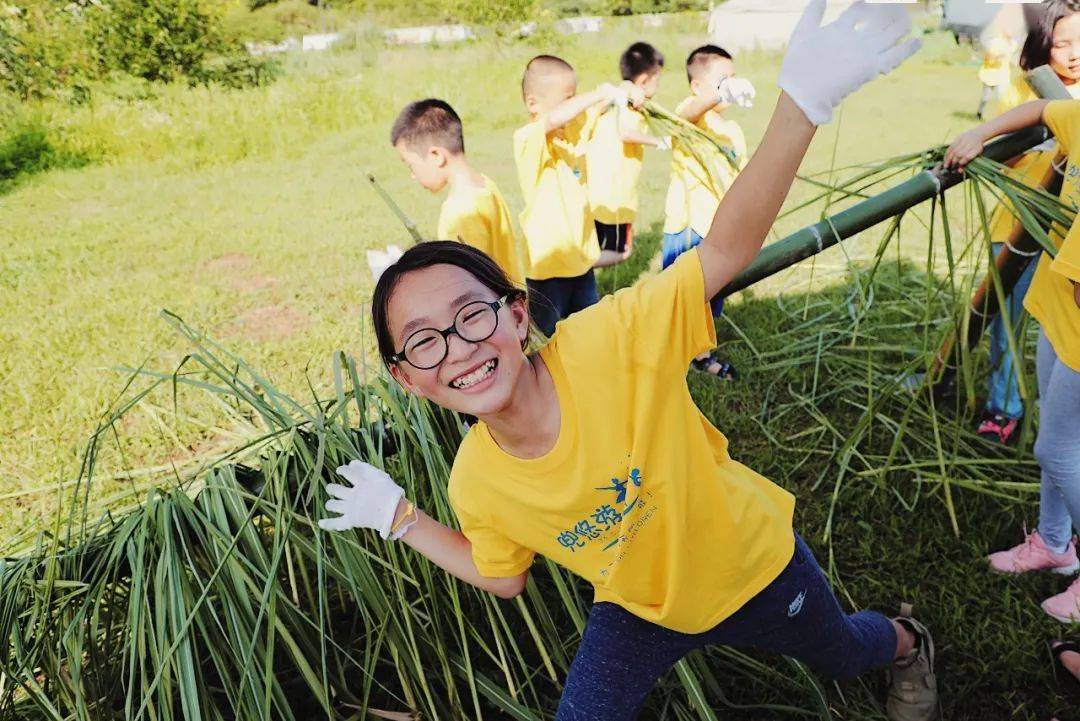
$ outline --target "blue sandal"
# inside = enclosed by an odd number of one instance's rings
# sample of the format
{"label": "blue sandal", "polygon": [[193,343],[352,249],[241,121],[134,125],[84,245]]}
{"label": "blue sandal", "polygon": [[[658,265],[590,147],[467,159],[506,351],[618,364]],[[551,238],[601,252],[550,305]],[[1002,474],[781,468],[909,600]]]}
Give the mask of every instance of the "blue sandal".
{"label": "blue sandal", "polygon": [[[725,381],[732,381],[736,380],[738,376],[735,367],[730,362],[720,359],[710,352],[709,356],[702,358],[696,358],[691,361],[691,367],[698,371]],[[711,369],[716,368],[715,372]]]}

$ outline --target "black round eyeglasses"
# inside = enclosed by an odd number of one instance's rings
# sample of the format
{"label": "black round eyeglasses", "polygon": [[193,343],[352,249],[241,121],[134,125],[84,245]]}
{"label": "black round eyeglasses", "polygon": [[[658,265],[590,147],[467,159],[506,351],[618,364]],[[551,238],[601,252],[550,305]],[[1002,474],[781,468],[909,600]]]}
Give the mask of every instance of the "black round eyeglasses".
{"label": "black round eyeglasses", "polygon": [[506,303],[508,296],[504,295],[496,301],[474,301],[466,304],[455,315],[453,324],[445,329],[425,328],[416,331],[407,338],[402,349],[390,357],[390,361],[394,363],[406,362],[418,369],[430,369],[439,365],[445,358],[448,353],[448,337],[454,333],[467,342],[475,343],[483,341],[492,336],[498,326],[498,312],[501,306]]}

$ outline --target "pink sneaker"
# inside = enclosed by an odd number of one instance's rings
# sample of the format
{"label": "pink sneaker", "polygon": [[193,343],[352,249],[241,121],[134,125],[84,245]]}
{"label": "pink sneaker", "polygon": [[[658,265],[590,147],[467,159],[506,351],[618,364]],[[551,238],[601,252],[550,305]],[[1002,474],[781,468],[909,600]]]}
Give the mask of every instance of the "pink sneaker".
{"label": "pink sneaker", "polygon": [[1050,570],[1057,574],[1069,575],[1080,569],[1074,540],[1070,539],[1069,545],[1063,553],[1056,553],[1049,549],[1036,531],[1026,535],[1024,542],[1008,550],[990,554],[988,558],[991,570],[998,573],[1017,574],[1042,570]]}
{"label": "pink sneaker", "polygon": [[1080,578],[1071,584],[1066,590],[1045,600],[1041,605],[1042,609],[1050,616],[1064,623],[1073,623],[1080,622]]}
{"label": "pink sneaker", "polygon": [[1000,414],[993,414],[987,413],[981,421],[976,431],[979,436],[1007,445],[1011,442],[1013,436],[1018,426],[1019,419],[1006,417]]}

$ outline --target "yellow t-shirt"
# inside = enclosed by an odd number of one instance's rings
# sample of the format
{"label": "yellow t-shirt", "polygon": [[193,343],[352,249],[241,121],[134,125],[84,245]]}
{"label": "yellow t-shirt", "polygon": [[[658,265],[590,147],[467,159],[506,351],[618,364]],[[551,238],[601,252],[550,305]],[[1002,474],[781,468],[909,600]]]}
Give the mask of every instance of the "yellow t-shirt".
{"label": "yellow t-shirt", "polygon": [[635,220],[638,203],[638,193],[637,186],[641,171],[644,154],[642,144],[622,142],[622,132],[634,132],[647,135],[647,125],[641,113],[629,108],[622,109],[610,108],[598,118],[586,155],[589,199],[594,218],[599,222],[612,225],[631,223]]}
{"label": "yellow t-shirt", "polygon": [[[1010,176],[1027,185],[1034,187],[1038,186],[1050,171],[1052,163],[1057,154],[1056,146],[1051,142],[1051,149],[1033,150],[1026,152],[1010,164]],[[992,103],[987,118],[992,119],[1026,102],[1039,99],[1022,76],[1003,88]],[[1011,204],[1004,200],[996,206],[989,222],[990,239],[994,242],[1006,242],[1017,220],[1011,209]],[[1080,94],[1080,83],[1067,86],[1069,93],[1075,97]]]}
{"label": "yellow t-shirt", "polygon": [[559,277],[575,277],[587,272],[599,257],[600,251],[588,199],[585,151],[598,113],[591,109],[563,127],[549,134],[545,132],[545,123],[542,117],[517,130],[513,138],[514,156],[525,204],[520,220],[528,252],[527,278],[538,280]]}
{"label": "yellow t-shirt", "polygon": [[[1072,369],[1080,371],[1080,309],[1076,305],[1070,280],[1078,256],[1076,236],[1080,231],[1080,225],[1075,221],[1067,236],[1067,241],[1062,241],[1063,229],[1055,228],[1050,234],[1051,240],[1057,244],[1064,257],[1060,263],[1047,253],[1042,253],[1024,302],[1025,308],[1037,319],[1060,360]],[[1068,161],[1063,180],[1060,198],[1066,204],[1074,208],[1080,208],[1080,100],[1059,100],[1049,103],[1044,109],[1043,120],[1055,136]]]}
{"label": "yellow t-shirt", "polygon": [[504,271],[515,285],[525,288],[524,262],[521,257],[508,208],[500,191],[491,179],[483,175],[483,188],[469,187],[451,188],[442,206],[438,223],[438,235],[439,239],[458,240],[482,251],[491,257]]}
{"label": "yellow t-shirt", "polygon": [[556,445],[541,458],[517,459],[499,448],[483,421],[472,427],[458,450],[449,481],[449,497],[480,573],[489,576],[511,576],[526,570],[538,552],[594,584],[595,600],[614,602],[639,617],[680,632],[703,632],[723,620],[776,579],[793,555],[793,495],[729,457],[727,439],[699,412],[687,388],[686,373],[691,358],[715,345],[715,327],[704,294],[703,274],[697,250],[690,250],[666,270],[563,320],[540,354],[553,379],[562,417]]}
{"label": "yellow t-shirt", "polygon": [[980,81],[985,85],[992,87],[998,87],[1008,82],[1011,74],[1010,60],[1017,47],[1016,42],[1010,38],[1000,37],[994,37],[987,42],[982,64],[978,74]]}
{"label": "yellow t-shirt", "polygon": [[[677,233],[689,227],[703,237],[707,234],[720,199],[734,180],[735,175],[726,159],[717,157],[707,170],[697,158],[675,141],[672,155],[671,178],[665,204],[665,233]],[[748,159],[745,137],[739,125],[734,120],[726,119],[720,111],[711,108],[695,124],[700,128],[732,146],[736,154],[738,169],[744,168]],[[680,113],[696,96],[690,96],[679,103],[675,112]]]}

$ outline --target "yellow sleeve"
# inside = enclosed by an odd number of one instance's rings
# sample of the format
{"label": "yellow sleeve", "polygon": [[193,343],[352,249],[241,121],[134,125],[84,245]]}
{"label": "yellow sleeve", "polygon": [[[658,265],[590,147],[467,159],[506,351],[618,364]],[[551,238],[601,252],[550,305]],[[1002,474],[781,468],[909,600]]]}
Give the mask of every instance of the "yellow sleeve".
{"label": "yellow sleeve", "polygon": [[704,276],[697,250],[693,249],[682,254],[671,266],[657,274],[603,298],[600,302],[563,320],[555,332],[561,359],[567,364],[611,363],[620,360],[634,366],[667,370],[684,375],[689,362],[697,355],[714,347],[716,343],[715,327],[710,308],[704,297]]}
{"label": "yellow sleeve", "polygon": [[1058,251],[1057,255],[1050,266],[1051,270],[1064,276],[1074,283],[1080,283],[1080,224],[1074,223]]}
{"label": "yellow sleeve", "polygon": [[1071,149],[1080,131],[1080,100],[1055,100],[1046,105],[1043,112],[1043,121],[1055,136],[1063,153],[1067,155],[1071,153]]}
{"label": "yellow sleeve", "polygon": [[461,531],[470,542],[472,558],[477,569],[481,575],[494,578],[515,576],[523,572],[531,566],[535,553],[511,540],[476,513],[468,510],[456,500],[451,492],[451,506],[458,519]]}
{"label": "yellow sleeve", "polygon": [[519,183],[526,206],[530,203],[539,181],[540,175],[549,153],[544,119],[541,118],[517,130],[513,138],[513,146],[515,163],[517,168]]}
{"label": "yellow sleeve", "polygon": [[1025,102],[1039,98],[1028,85],[1022,75],[1009,84],[1000,86],[999,90],[995,92],[984,117],[987,121],[993,119]]}

